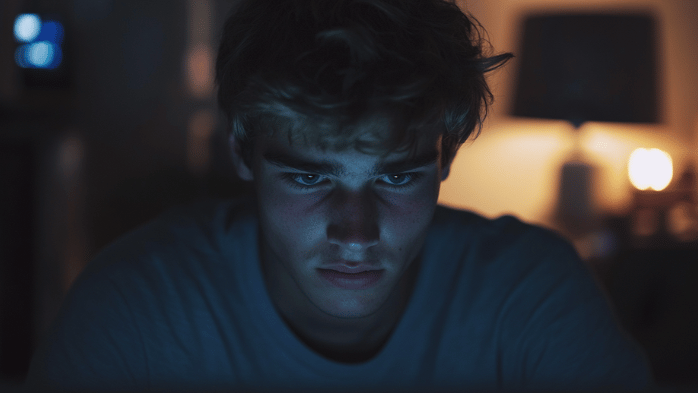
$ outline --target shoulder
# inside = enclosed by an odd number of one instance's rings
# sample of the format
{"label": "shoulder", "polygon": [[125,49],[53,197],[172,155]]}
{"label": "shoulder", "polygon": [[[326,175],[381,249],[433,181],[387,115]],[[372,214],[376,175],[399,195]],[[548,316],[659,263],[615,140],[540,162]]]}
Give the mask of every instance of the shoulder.
{"label": "shoulder", "polygon": [[[164,363],[170,358],[161,359],[163,347],[170,354],[196,344],[196,334],[205,334],[200,329],[213,324],[203,310],[224,306],[214,299],[225,299],[219,294],[224,291],[234,298],[243,290],[230,283],[244,281],[242,277],[234,277],[236,270],[232,268],[230,248],[243,247],[249,241],[234,232],[248,233],[256,222],[248,204],[235,201],[219,201],[207,200],[172,209],[156,219],[125,235],[104,249],[89,263],[72,286],[54,322],[33,359],[29,380],[38,385],[50,383],[67,388],[104,386],[105,382],[123,383],[125,392],[131,383],[139,387],[151,378],[151,362]],[[193,339],[193,343],[177,341],[183,334]]]}
{"label": "shoulder", "polygon": [[583,262],[572,245],[555,231],[529,224],[511,216],[488,219],[473,213],[440,207],[434,222],[439,229],[441,243],[459,252],[453,275],[459,277],[457,288],[451,292],[458,295],[462,325],[466,326],[469,320],[489,320],[500,347],[498,351],[501,370],[512,386],[569,386],[571,380],[581,387],[616,386],[644,386],[648,379],[646,364],[637,348],[618,327],[610,305],[588,266]]}
{"label": "shoulder", "polygon": [[478,302],[501,313],[508,310],[520,316],[547,299],[569,296],[576,297],[597,297],[598,289],[590,271],[569,242],[553,231],[539,226],[526,223],[512,216],[505,216],[489,219],[472,212],[441,207],[437,210],[425,253],[442,267],[434,273],[459,278],[453,281],[452,293],[461,293],[465,302]]}
{"label": "shoulder", "polygon": [[149,222],[120,237],[100,251],[81,273],[81,279],[99,274],[106,269],[113,273],[117,270],[141,270],[156,263],[166,261],[169,266],[191,260],[184,256],[192,254],[212,254],[226,252],[225,247],[234,246],[235,240],[240,239],[235,232],[247,232],[255,225],[254,206],[250,200],[229,200],[205,199],[189,204],[175,206]]}
{"label": "shoulder", "polygon": [[453,293],[460,293],[464,302],[481,304],[482,308],[495,312],[500,321],[509,320],[518,321],[509,325],[522,327],[522,321],[537,313],[540,307],[550,306],[570,310],[573,303],[576,308],[584,304],[595,304],[592,308],[600,307],[602,298],[600,289],[587,265],[581,260],[573,246],[560,235],[551,230],[524,222],[512,216],[505,216],[489,219],[471,212],[440,208],[436,222],[438,236],[433,236],[432,252],[439,257],[441,266],[450,265],[448,276],[459,277],[454,282]]}
{"label": "shoulder", "polygon": [[[85,309],[98,308],[102,305],[113,303],[115,308],[146,314],[159,311],[163,299],[171,299],[170,306],[178,299],[190,299],[199,297],[197,290],[200,286],[219,288],[222,276],[231,281],[240,273],[238,267],[244,258],[250,258],[250,244],[253,240],[255,220],[250,206],[247,202],[235,201],[205,200],[188,205],[179,206],[164,213],[156,219],[123,236],[105,248],[85,267],[71,287],[63,307],[65,313],[85,314]],[[233,295],[239,293],[234,288],[230,288]]]}
{"label": "shoulder", "polygon": [[487,218],[481,215],[471,211],[457,209],[441,205],[438,205],[435,212],[433,221],[435,226],[456,230],[460,228],[466,228],[470,230],[476,230],[476,234],[488,237],[505,235],[508,238],[513,235],[522,234],[528,232],[537,232],[538,235],[558,237],[553,231],[532,224],[526,223],[511,215],[503,215],[496,218]]}
{"label": "shoulder", "polygon": [[100,251],[81,272],[71,288],[68,300],[75,303],[82,299],[89,299],[100,294],[111,297],[117,296],[120,291],[123,297],[133,300],[143,296],[155,296],[172,291],[192,281],[210,280],[218,272],[232,272],[223,269],[236,257],[233,252],[238,248],[246,248],[255,224],[254,207],[248,200],[232,201],[205,199],[191,204],[174,207],[153,220],[124,235]]}
{"label": "shoulder", "polygon": [[536,260],[546,256],[555,256],[559,259],[572,260],[576,263],[579,259],[575,250],[566,239],[552,230],[540,226],[527,223],[511,215],[505,215],[492,219],[484,217],[474,212],[455,209],[443,206],[438,206],[434,218],[432,229],[442,241],[452,244],[460,244],[467,247],[470,255],[477,254],[477,259],[486,262],[492,262],[496,260],[515,260],[521,262],[532,258]]}

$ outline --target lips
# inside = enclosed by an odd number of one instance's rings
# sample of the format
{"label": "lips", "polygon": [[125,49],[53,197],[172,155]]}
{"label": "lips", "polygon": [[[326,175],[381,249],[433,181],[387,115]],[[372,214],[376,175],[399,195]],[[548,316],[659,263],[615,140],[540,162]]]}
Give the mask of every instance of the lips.
{"label": "lips", "polygon": [[319,275],[331,285],[339,288],[356,290],[361,289],[367,289],[376,285],[380,281],[383,276],[384,270],[372,268],[368,266],[358,266],[354,268],[343,266],[334,266],[330,269],[322,269],[318,268]]}
{"label": "lips", "polygon": [[326,267],[320,269],[323,270],[333,270],[338,272],[352,274],[364,272],[369,271],[373,271],[382,270],[366,264],[355,264],[357,265],[352,267],[350,263],[343,263],[341,264],[337,264]]}

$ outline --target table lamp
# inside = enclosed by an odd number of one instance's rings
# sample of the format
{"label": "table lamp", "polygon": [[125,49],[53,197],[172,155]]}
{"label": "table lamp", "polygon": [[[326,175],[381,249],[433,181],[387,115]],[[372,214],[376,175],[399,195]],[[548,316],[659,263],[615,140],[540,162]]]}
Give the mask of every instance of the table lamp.
{"label": "table lamp", "polygon": [[592,188],[594,168],[584,160],[580,142],[580,130],[585,122],[654,123],[660,122],[659,115],[655,21],[653,15],[648,13],[550,13],[527,16],[524,20],[518,56],[518,75],[511,114],[520,117],[566,120],[572,125],[575,146],[571,158],[562,166],[557,206],[554,212],[554,221],[566,235],[577,236],[592,230],[598,217],[593,201]]}

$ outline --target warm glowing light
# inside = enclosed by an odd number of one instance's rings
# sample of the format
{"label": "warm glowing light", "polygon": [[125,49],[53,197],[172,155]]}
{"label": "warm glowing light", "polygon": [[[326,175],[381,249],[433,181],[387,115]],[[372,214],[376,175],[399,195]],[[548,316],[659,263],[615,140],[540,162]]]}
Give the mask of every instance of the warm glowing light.
{"label": "warm glowing light", "polygon": [[630,156],[628,163],[628,172],[631,183],[638,189],[643,190],[651,189],[660,191],[667,187],[673,176],[673,167],[672,160],[668,153],[655,148],[651,149],[640,148],[633,151]]}
{"label": "warm glowing light", "polygon": [[30,42],[36,38],[39,34],[41,30],[41,20],[37,15],[33,14],[21,14],[15,19],[14,28],[14,35],[17,40],[23,42]]}
{"label": "warm glowing light", "polygon": [[192,94],[198,98],[204,98],[210,96],[214,90],[213,81],[213,63],[214,55],[212,49],[207,45],[200,44],[193,48],[190,52],[187,58],[187,67],[189,87]]}

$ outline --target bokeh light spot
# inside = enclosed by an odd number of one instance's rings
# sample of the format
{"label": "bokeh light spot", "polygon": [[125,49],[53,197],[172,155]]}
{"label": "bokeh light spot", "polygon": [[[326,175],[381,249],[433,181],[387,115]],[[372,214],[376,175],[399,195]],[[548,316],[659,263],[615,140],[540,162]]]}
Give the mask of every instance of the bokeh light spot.
{"label": "bokeh light spot", "polygon": [[57,45],[61,43],[63,39],[63,26],[59,22],[50,20],[51,21],[45,21],[41,26],[41,30],[39,34],[35,39],[38,41],[48,41]]}
{"label": "bokeh light spot", "polygon": [[46,41],[42,41],[31,44],[27,52],[27,59],[30,64],[36,67],[41,68],[46,68],[50,66],[53,62],[54,58],[54,45],[51,43]]}
{"label": "bokeh light spot", "polygon": [[213,69],[214,55],[212,49],[207,45],[200,44],[193,48],[189,53],[186,60],[186,65],[188,76],[188,82],[191,94],[197,98],[204,98],[210,96],[214,90],[213,81]]}
{"label": "bokeh light spot", "polygon": [[668,153],[655,148],[651,149],[640,148],[633,151],[629,157],[628,166],[628,172],[630,180],[634,187],[640,190],[652,189],[658,191],[660,191],[667,187],[673,176],[673,167],[672,160]]}
{"label": "bokeh light spot", "polygon": [[14,35],[17,40],[21,42],[30,42],[38,36],[42,27],[40,18],[35,14],[21,14],[15,19],[14,28]]}

